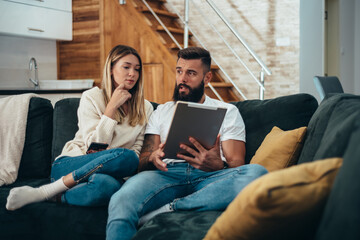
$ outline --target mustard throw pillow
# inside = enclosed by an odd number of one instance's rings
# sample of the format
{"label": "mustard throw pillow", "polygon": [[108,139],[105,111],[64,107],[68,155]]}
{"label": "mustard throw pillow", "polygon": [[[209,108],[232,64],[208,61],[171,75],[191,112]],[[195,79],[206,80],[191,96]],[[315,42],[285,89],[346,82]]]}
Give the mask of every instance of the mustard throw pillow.
{"label": "mustard throw pillow", "polygon": [[294,166],[267,174],[254,181],[244,188],[212,226],[205,237],[206,240],[223,239],[255,240],[259,239],[310,239],[306,235],[313,226],[315,231],[327,198],[330,192],[333,182],[338,171],[342,164],[342,158],[333,158]]}
{"label": "mustard throw pillow", "polygon": [[264,166],[269,172],[288,167],[293,165],[297,163],[300,152],[302,148],[303,142],[304,137],[306,133],[306,127],[302,127],[294,130],[284,131],[279,128],[275,126],[271,131],[265,138],[253,157],[250,162],[250,164],[258,164]]}

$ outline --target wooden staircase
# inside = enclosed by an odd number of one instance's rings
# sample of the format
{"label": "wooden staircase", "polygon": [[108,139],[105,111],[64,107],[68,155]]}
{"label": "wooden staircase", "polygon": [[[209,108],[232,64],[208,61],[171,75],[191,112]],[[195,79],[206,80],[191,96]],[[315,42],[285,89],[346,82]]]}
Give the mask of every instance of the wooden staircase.
{"label": "wooden staircase", "polygon": [[[174,37],[183,48],[183,40],[184,31],[181,26],[178,22],[179,19],[177,15],[168,11],[168,10],[165,6],[166,0],[147,0],[147,2],[151,7]],[[134,3],[138,12],[142,13],[151,28],[158,36],[161,41],[175,59],[177,59],[177,53],[179,50],[178,46],[174,43],[170,36],[168,35],[163,27],[156,19],[151,12],[144,3],[140,0],[133,0],[133,4]],[[240,99],[234,91],[232,84],[225,82],[221,75],[219,73],[219,67],[214,65],[210,68],[213,74],[213,78],[211,82],[212,85],[223,99],[224,101],[228,102],[235,101],[239,101]],[[217,98],[209,86],[206,86],[206,94],[213,98]],[[191,38],[193,34],[189,33],[189,46],[197,46]]]}

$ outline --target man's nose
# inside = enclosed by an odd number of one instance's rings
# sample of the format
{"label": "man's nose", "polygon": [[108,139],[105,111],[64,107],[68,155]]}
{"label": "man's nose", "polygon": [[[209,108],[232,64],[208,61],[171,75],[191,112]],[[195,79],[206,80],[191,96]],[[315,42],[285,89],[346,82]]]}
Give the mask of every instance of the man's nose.
{"label": "man's nose", "polygon": [[179,79],[181,83],[186,83],[188,80],[186,76],[186,74],[182,73],[183,74],[179,75]]}

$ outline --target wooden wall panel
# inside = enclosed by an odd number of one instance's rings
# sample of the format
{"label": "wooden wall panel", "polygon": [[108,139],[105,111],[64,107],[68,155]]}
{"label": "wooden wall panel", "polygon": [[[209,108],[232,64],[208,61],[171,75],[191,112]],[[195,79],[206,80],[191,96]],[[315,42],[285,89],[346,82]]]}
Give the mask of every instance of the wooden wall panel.
{"label": "wooden wall panel", "polygon": [[144,66],[144,77],[151,80],[143,79],[149,82],[146,86],[152,88],[146,91],[146,98],[151,101],[155,101],[161,103],[171,100],[175,78],[175,74],[176,60],[165,46],[162,41],[149,25],[149,21],[145,19],[144,15],[136,10],[132,0],[127,0],[127,4],[121,6],[118,0],[73,0],[73,41],[67,42],[64,41],[58,42],[58,75],[59,79],[70,79],[91,78],[95,79],[95,84],[100,85],[102,71],[105,60],[110,50],[115,46],[119,44],[129,45],[137,49],[142,58]]}
{"label": "wooden wall panel", "polygon": [[100,35],[99,12],[99,0],[72,0],[73,20],[73,41],[60,41],[57,43],[58,61],[58,79],[85,79],[90,78],[95,80],[97,85],[100,81],[101,71],[102,67],[100,67]]}
{"label": "wooden wall panel", "polygon": [[162,64],[144,64],[143,69],[144,67],[144,95],[146,99],[151,99],[151,101],[158,102],[158,103],[167,101],[166,100],[163,94],[164,90],[164,86],[161,84],[159,84],[159,79],[163,77],[164,69]]}
{"label": "wooden wall panel", "polygon": [[[114,45],[123,44],[131,46],[137,49],[142,58],[144,65],[148,65],[148,67],[144,67],[144,77],[151,76],[153,79],[149,81],[153,83],[152,90],[147,92],[147,100],[154,101],[161,103],[171,100],[175,77],[175,73],[176,61],[162,42],[156,33],[152,30],[144,16],[136,10],[132,1],[128,0],[126,5],[122,5],[118,4],[118,1],[113,0],[107,1],[103,1],[104,6],[102,14],[106,15],[106,19],[103,26],[104,46],[104,58]],[[163,73],[158,76],[154,76],[158,73],[151,66],[159,66],[158,64],[163,66]],[[148,73],[145,71],[152,71]]]}

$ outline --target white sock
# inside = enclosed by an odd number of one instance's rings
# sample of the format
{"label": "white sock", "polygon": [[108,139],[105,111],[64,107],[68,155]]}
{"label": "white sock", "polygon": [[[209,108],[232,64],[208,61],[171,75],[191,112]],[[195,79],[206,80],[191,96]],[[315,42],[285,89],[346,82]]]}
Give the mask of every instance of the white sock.
{"label": "white sock", "polygon": [[11,189],[8,197],[6,206],[7,210],[15,210],[20,208],[28,204],[43,201],[48,200],[60,193],[61,193],[69,189],[64,183],[62,177],[60,179],[52,183],[47,184],[37,188],[35,188],[28,186],[19,187]]}
{"label": "white sock", "polygon": [[153,218],[157,215],[161,213],[170,212],[175,211],[171,208],[170,203],[160,207],[160,208],[148,213],[140,218],[138,224],[140,226],[141,226]]}

